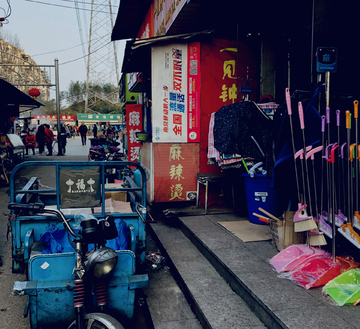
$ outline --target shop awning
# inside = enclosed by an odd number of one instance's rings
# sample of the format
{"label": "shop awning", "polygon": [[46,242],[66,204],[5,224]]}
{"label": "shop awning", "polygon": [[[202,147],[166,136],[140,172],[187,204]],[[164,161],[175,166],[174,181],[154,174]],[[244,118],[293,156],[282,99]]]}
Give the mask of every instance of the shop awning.
{"label": "shop awning", "polygon": [[117,40],[130,39],[135,38],[146,15],[151,3],[154,2],[151,0],[121,0],[120,5],[114,27],[112,32],[111,39],[113,41]]}
{"label": "shop awning", "polygon": [[122,73],[143,72],[148,72],[151,67],[151,47],[158,45],[165,44],[171,42],[175,43],[182,42],[198,41],[203,40],[207,38],[211,35],[212,31],[204,31],[200,32],[190,33],[168,36],[163,36],[133,41],[127,41],[126,46],[123,63],[122,69]]}
{"label": "shop awning", "polygon": [[14,86],[6,81],[0,78],[0,117],[18,117],[20,112],[24,112],[44,105],[26,94],[18,89]]}

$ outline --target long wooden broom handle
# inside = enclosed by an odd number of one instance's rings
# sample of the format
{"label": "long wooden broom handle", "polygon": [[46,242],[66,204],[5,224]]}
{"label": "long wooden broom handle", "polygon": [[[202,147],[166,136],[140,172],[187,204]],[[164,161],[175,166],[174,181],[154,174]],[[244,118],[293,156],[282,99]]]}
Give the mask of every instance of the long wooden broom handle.
{"label": "long wooden broom handle", "polygon": [[271,218],[277,221],[279,225],[281,222],[281,220],[277,218],[270,213],[260,207],[257,209],[259,210],[270,217]]}

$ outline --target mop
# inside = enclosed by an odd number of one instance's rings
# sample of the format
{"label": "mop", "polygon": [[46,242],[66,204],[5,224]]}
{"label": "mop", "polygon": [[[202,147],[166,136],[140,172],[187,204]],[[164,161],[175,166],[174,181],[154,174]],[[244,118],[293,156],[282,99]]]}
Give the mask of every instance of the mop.
{"label": "mop", "polygon": [[[332,205],[334,207],[329,207],[329,221],[331,225],[332,223],[332,218],[334,217],[335,219],[335,224],[338,228],[339,227],[347,221],[347,220],[346,216],[342,213],[338,206],[340,204],[340,200],[337,199],[337,191],[335,188],[335,184],[333,184],[332,188],[334,189],[332,193],[335,193],[335,197],[334,201]],[[334,147],[336,144],[340,146],[340,110],[337,110],[336,112],[338,136],[338,143],[333,144],[329,144]],[[332,171],[333,169],[332,175],[335,175],[335,165],[333,165]],[[339,209],[335,213],[333,217],[332,213],[333,209]],[[338,186],[340,186],[340,173],[338,176]],[[326,160],[328,161],[332,161],[330,157]],[[341,153],[339,153],[339,157],[341,157]]]}
{"label": "mop", "polygon": [[[312,248],[307,245],[303,244],[297,245],[292,245],[283,250],[273,257],[270,261],[270,263],[275,269],[278,273],[290,271],[294,270],[298,266],[309,259],[313,257],[317,257],[325,254],[325,251],[317,248]],[[304,158],[304,149],[296,152],[295,145],[292,121],[292,115],[290,94],[288,87],[285,90],[288,113],[289,117],[292,146],[294,157],[295,175],[297,187],[298,201],[299,210],[298,211],[298,216],[301,216],[300,220],[306,220],[310,218],[313,221],[312,217],[307,216],[306,209],[306,204],[302,205],[301,202],[299,180],[296,164],[296,158],[300,156],[300,159]],[[314,221],[314,227],[311,228],[315,229],[317,227]],[[311,147],[307,149],[309,151]],[[295,221],[294,224],[295,227]]]}
{"label": "mop", "polygon": [[[322,231],[325,235],[331,239],[332,237],[332,231],[331,227],[326,221],[324,217],[323,205],[324,193],[324,183],[323,181],[324,175],[321,175],[321,189],[320,212],[319,219],[318,223],[320,231]],[[325,142],[325,117],[323,114],[322,119],[321,127],[322,137],[322,145],[324,146]],[[325,151],[325,147],[322,148],[322,158],[326,160]],[[322,161],[321,166],[321,171],[323,174],[324,170],[324,161]]]}
{"label": "mop", "polygon": [[[354,230],[351,222],[342,225],[337,231],[341,234],[355,246],[360,249],[360,237]],[[348,218],[351,218],[352,210],[352,204],[351,206],[352,200],[352,167],[349,162],[348,171]],[[348,158],[350,163],[350,160],[353,149],[350,149],[350,140],[351,120],[351,116],[350,111],[346,111],[346,126],[347,132]]]}
{"label": "mop", "polygon": [[355,141],[356,147],[355,174],[355,195],[356,193],[355,200],[356,208],[354,213],[353,222],[353,227],[360,229],[360,219],[359,206],[359,202],[358,177],[359,171],[358,173],[359,168],[358,163],[360,154],[359,150],[358,141],[358,103],[359,103],[356,99],[353,104],[354,104],[354,109],[355,127],[356,143]]}
{"label": "mop", "polygon": [[[346,217],[342,212],[340,205],[341,204],[340,199],[341,199],[340,194],[341,194],[339,191],[338,195],[338,199],[334,200],[338,203],[337,209],[338,209],[336,214],[335,215],[335,225],[339,227],[347,221]],[[339,148],[341,144],[340,137],[340,110],[337,110],[336,113],[337,120],[338,136],[338,142]],[[338,187],[340,187],[341,183],[341,163],[339,159],[338,172]],[[342,152],[340,147],[340,149],[339,156],[338,156],[340,159]]]}

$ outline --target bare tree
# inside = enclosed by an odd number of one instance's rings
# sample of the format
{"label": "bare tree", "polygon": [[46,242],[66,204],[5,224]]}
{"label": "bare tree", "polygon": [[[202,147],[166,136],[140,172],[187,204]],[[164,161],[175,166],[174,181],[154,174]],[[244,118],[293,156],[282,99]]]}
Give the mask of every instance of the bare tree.
{"label": "bare tree", "polygon": [[0,39],[2,39],[6,42],[16,47],[21,49],[20,41],[18,35],[16,34],[12,34],[11,31],[5,30],[1,30],[0,28]]}

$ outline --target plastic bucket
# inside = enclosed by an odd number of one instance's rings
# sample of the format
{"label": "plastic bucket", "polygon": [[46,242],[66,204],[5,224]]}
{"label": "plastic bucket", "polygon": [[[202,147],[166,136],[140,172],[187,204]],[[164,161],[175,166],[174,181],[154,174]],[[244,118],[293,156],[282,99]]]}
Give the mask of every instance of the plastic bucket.
{"label": "plastic bucket", "polygon": [[255,213],[259,213],[258,207],[260,207],[272,214],[276,216],[277,210],[277,196],[275,191],[271,189],[272,180],[271,177],[266,177],[266,175],[255,175],[252,179],[249,174],[241,174],[244,178],[245,182],[246,196],[247,200],[249,221],[253,223],[258,224],[267,225],[252,214]]}

